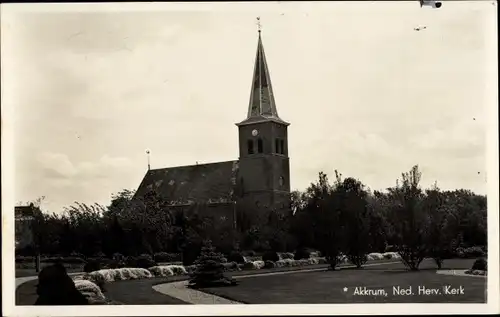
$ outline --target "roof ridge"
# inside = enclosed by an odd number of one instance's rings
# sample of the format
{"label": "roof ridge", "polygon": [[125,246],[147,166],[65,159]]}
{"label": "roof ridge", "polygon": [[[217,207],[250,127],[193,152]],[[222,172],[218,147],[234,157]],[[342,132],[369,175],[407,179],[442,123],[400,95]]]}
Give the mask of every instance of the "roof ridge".
{"label": "roof ridge", "polygon": [[227,161],[209,162],[210,163],[195,164],[187,165],[173,166],[161,168],[152,169],[149,171],[156,171],[168,169],[179,168],[185,168],[198,166],[213,165],[220,164],[224,164],[238,162],[238,160],[229,160]]}

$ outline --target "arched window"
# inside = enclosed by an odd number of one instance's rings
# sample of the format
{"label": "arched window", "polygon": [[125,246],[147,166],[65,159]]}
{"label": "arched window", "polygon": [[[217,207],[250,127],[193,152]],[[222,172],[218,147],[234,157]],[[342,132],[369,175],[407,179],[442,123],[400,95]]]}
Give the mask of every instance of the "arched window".
{"label": "arched window", "polygon": [[258,153],[263,153],[263,142],[261,138],[259,138],[258,141]]}
{"label": "arched window", "polygon": [[279,154],[280,153],[279,148],[280,142],[279,144],[279,139],[275,139],[275,153]]}
{"label": "arched window", "polygon": [[281,139],[280,142],[280,153],[283,154],[285,153],[285,148],[284,150],[285,144],[283,139]]}
{"label": "arched window", "polygon": [[248,140],[247,144],[248,154],[254,154],[254,147],[253,140]]}

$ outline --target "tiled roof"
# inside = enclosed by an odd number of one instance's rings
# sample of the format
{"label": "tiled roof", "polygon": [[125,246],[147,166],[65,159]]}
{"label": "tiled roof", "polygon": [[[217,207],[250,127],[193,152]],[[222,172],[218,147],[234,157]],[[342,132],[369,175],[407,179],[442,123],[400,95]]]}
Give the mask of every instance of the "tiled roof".
{"label": "tiled roof", "polygon": [[235,188],[238,168],[238,161],[227,161],[214,163],[175,167],[159,169],[154,169],[147,172],[134,197],[142,197],[149,191],[154,190],[164,198],[178,204],[198,202],[219,202],[232,201]]}
{"label": "tiled roof", "polygon": [[287,125],[289,124],[279,117],[276,106],[269,72],[262,42],[261,36],[259,31],[258,45],[255,62],[251,93],[247,118],[237,125],[243,125],[263,121],[272,121]]}

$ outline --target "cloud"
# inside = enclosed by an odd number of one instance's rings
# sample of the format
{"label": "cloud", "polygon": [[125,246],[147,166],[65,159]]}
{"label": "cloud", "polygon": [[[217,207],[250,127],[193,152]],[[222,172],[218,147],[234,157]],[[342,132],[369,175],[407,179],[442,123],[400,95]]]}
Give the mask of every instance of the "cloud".
{"label": "cloud", "polygon": [[41,153],[38,158],[38,162],[41,164],[40,166],[44,172],[47,177],[56,179],[63,178],[71,178],[77,174],[77,170],[73,164],[72,164],[67,155],[58,153],[49,153]]}
{"label": "cloud", "polygon": [[78,181],[87,179],[104,178],[113,177],[116,172],[122,172],[131,166],[131,162],[128,158],[120,157],[111,157],[107,155],[102,156],[98,161],[85,161],[74,164],[66,154],[45,152],[38,155],[38,161],[43,172],[46,177],[57,181],[64,179]]}

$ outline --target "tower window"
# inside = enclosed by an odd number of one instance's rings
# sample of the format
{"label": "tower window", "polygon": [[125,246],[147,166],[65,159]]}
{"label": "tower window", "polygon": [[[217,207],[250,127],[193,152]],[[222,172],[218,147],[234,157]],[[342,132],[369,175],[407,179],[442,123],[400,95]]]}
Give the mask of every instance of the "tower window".
{"label": "tower window", "polygon": [[284,140],[281,139],[280,142],[280,153],[283,154],[285,153],[284,148]]}
{"label": "tower window", "polygon": [[275,139],[275,153],[280,153],[279,149],[279,145],[280,145],[279,139]]}
{"label": "tower window", "polygon": [[248,154],[254,154],[254,147],[253,140],[248,140],[247,145],[248,150]]}
{"label": "tower window", "polygon": [[258,153],[263,153],[263,143],[262,139],[259,138],[258,141]]}

